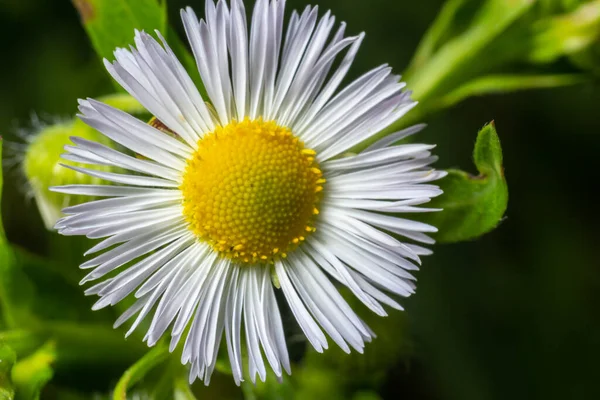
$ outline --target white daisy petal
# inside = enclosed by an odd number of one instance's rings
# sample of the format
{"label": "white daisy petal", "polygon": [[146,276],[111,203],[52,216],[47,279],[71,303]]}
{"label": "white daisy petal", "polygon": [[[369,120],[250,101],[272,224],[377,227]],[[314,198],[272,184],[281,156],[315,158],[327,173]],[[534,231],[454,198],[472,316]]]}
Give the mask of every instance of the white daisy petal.
{"label": "white daisy petal", "polygon": [[154,206],[164,206],[172,203],[176,204],[180,202],[182,198],[180,192],[173,190],[151,196],[143,195],[137,195],[122,197],[99,200],[73,206],[63,209],[64,214],[78,214],[88,212],[97,212],[101,211],[109,212],[112,208],[120,212],[133,211],[150,208]]}
{"label": "white daisy petal", "polygon": [[231,7],[231,12],[230,29],[228,35],[228,47],[231,60],[233,92],[235,100],[236,110],[236,116],[238,120],[242,120],[247,114],[248,90],[248,37],[245,10],[242,0],[232,0]]}
{"label": "white daisy petal", "polygon": [[152,187],[169,187],[173,188],[178,186],[177,182],[172,181],[159,178],[146,177],[116,173],[109,172],[97,171],[92,169],[62,164],[65,167],[84,174],[112,182],[135,186]]}
{"label": "white daisy petal", "polygon": [[[364,37],[364,34],[360,34],[353,43],[346,55],[329,81],[326,85],[320,92],[310,107],[300,119],[299,123],[293,128],[298,132],[304,132],[306,128],[331,98],[345,77],[349,69],[352,64]],[[345,24],[342,24],[340,31],[342,35],[345,28]]]}
{"label": "white daisy petal", "polygon": [[55,227],[61,234],[63,230],[86,229],[90,231],[94,229],[105,227],[120,227],[124,229],[138,223],[145,223],[162,218],[181,217],[181,210],[179,206],[146,210],[127,211],[123,212],[118,208],[109,211],[105,209],[98,212],[88,212],[81,214],[67,216],[58,221]]}
{"label": "white daisy petal", "polygon": [[121,186],[99,185],[67,185],[63,186],[56,186],[50,189],[53,191],[68,194],[104,197],[122,197],[134,195],[141,195],[150,196],[156,194],[158,195],[170,193],[172,191],[168,190],[145,188]]}
{"label": "white daisy petal", "polygon": [[313,8],[307,7],[303,13],[299,18],[296,26],[290,27],[285,41],[280,70],[277,79],[275,97],[272,114],[279,113],[280,108],[289,89],[292,84],[294,76],[300,64],[302,57],[309,42],[317,20],[318,14],[318,7]]}
{"label": "white daisy petal", "polygon": [[[199,20],[193,10],[189,7],[184,11],[183,9],[181,14],[187,36],[197,63],[199,72],[207,92],[217,112],[221,124],[226,124],[229,120],[229,116],[225,101],[225,97],[221,90],[221,79],[219,70],[214,68],[214,64],[218,62],[215,56],[214,51],[208,37],[209,32],[205,22]],[[209,58],[210,54],[214,57]]]}
{"label": "white daisy petal", "polygon": [[71,161],[77,163],[92,165],[105,166],[117,166],[116,164],[101,157],[89,151],[85,150],[72,146],[64,146],[64,149],[70,152],[61,154],[61,158],[65,160]]}
{"label": "white daisy petal", "polygon": [[[111,165],[122,168],[128,169],[132,171],[153,175],[157,177],[174,181],[179,181],[181,178],[181,173],[153,162],[138,159],[119,152],[101,144],[80,138],[72,137],[73,143],[78,145],[80,149],[83,149],[95,155],[111,162]],[[72,152],[75,147],[69,146],[65,146],[65,150]]]}
{"label": "white daisy petal", "polygon": [[366,152],[383,148],[388,147],[391,145],[419,132],[425,128],[427,124],[418,124],[402,130],[388,135],[381,139],[375,142],[365,149]]}
{"label": "white daisy petal", "polygon": [[[365,35],[345,36],[346,24],[337,24],[329,11],[320,16],[318,7],[307,7],[300,13],[294,11],[285,27],[285,0],[256,0],[249,25],[243,0],[206,0],[203,20],[189,7],[180,14],[207,96],[205,100],[161,33],[134,32],[132,48],[114,50],[115,61],[104,61],[109,73],[156,118],[151,125],[94,99],[79,100],[80,118],[119,146],[74,137],[63,158],[69,162],[68,169],[113,183],[89,185],[64,185],[51,190],[75,198],[91,196],[90,202],[68,206],[54,227],[63,235],[81,235],[100,240],[85,253],[91,257],[79,267],[88,270],[81,283],[96,281],[84,294],[100,296],[93,310],[134,299],[133,304],[115,321],[115,328],[133,319],[125,335],[145,327],[144,339],[151,347],[167,334],[170,351],[181,350],[181,363],[189,365],[189,382],[199,378],[208,384],[217,362],[217,354],[224,340],[234,382],[265,380],[271,371],[279,379],[291,371],[282,314],[291,312],[309,343],[320,353],[329,347],[326,333],[344,352],[362,351],[376,335],[349,305],[333,283],[344,286],[376,315],[387,316],[388,308],[403,310],[398,298],[410,296],[416,288],[414,275],[434,240],[427,235],[437,228],[409,219],[415,213],[439,211],[425,205],[443,192],[433,183],[447,174],[430,167],[438,158],[431,154],[432,144],[396,144],[425,127],[419,124],[379,139],[358,154],[344,154],[379,133],[415,106],[404,84],[385,64],[342,86]],[[280,287],[285,307],[280,307],[274,286]]]}
{"label": "white daisy petal", "polygon": [[290,307],[296,318],[300,326],[315,349],[316,351],[321,352],[328,347],[326,339],[322,332],[313,319],[309,314],[293,286],[287,275],[286,268],[282,262],[278,261],[275,265],[277,274],[284,294],[285,295]]}
{"label": "white daisy petal", "polygon": [[241,342],[240,334],[242,309],[243,305],[243,295],[245,291],[245,280],[240,278],[241,268],[234,268],[228,294],[226,306],[227,308],[225,322],[226,337],[229,357],[235,382],[239,385],[242,380],[242,365]]}
{"label": "white daisy petal", "polygon": [[[155,92],[155,87],[162,87],[160,83],[156,81],[144,83],[137,80],[152,73],[149,66],[143,65],[146,72],[138,65],[137,70],[129,71],[122,65],[116,53],[115,54],[118,60],[111,64],[105,59],[105,66],[113,78],[133,96],[140,101],[142,105],[168,127],[182,137],[190,147],[194,147],[194,138],[199,134],[193,131],[192,127],[183,121],[184,117],[181,112],[166,93],[164,88],[159,92]],[[142,57],[138,55],[137,62],[142,62]],[[132,54],[136,52],[133,48]]]}

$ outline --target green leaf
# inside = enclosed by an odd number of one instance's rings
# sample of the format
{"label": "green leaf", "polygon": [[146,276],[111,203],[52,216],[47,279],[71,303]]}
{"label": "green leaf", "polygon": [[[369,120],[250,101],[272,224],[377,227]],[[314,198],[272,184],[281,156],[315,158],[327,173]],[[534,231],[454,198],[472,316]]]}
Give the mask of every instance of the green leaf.
{"label": "green leaf", "polygon": [[13,367],[16,361],[16,355],[12,348],[0,340],[0,400],[13,400],[15,392],[11,376]]}
{"label": "green leaf", "polygon": [[28,400],[36,400],[40,398],[41,391],[47,382],[52,378],[53,374],[52,364],[56,361],[56,350],[54,342],[48,342],[30,356],[18,362],[14,367],[12,372],[12,376],[16,389],[17,394],[19,399]]}
{"label": "green leaf", "polygon": [[152,369],[166,360],[169,354],[168,347],[161,342],[158,344],[127,370],[116,385],[113,396],[113,400],[127,400],[127,390],[138,382]]}
{"label": "green leaf", "polygon": [[102,58],[112,59],[114,50],[118,47],[128,47],[133,41],[134,30],[137,29],[152,33],[157,29],[162,33],[166,33],[167,21],[166,1],[160,2],[156,0],[72,0],[79,14],[85,28],[98,55]]}
{"label": "green leaf", "polygon": [[459,170],[448,170],[449,175],[438,183],[445,194],[431,201],[431,207],[442,208],[442,212],[432,213],[422,218],[427,222],[439,228],[436,238],[439,242],[448,243],[464,241],[476,238],[494,229],[501,220],[506,210],[508,202],[508,188],[504,175],[502,163],[502,151],[499,139],[494,124],[490,123],[479,132],[472,157],[480,175],[474,176]]}

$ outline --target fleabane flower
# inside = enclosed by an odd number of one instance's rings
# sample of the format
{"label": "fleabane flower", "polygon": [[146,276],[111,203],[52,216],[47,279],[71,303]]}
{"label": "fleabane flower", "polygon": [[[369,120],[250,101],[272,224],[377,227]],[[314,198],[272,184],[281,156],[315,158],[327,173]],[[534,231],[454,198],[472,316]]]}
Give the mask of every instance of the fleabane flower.
{"label": "fleabane flower", "polygon": [[181,344],[183,364],[190,363],[190,382],[199,377],[208,385],[224,334],[235,382],[243,381],[244,359],[251,380],[266,378],[268,364],[276,376],[291,372],[281,315],[275,292],[278,287],[308,341],[319,352],[328,347],[327,336],[348,353],[351,348],[361,352],[374,335],[341,296],[333,282],[344,285],[372,311],[385,316],[384,305],[401,310],[397,298],[411,295],[416,287],[411,273],[429,251],[415,243],[433,243],[426,233],[436,231],[431,226],[403,218],[398,214],[429,211],[419,207],[442,192],[430,183],[444,175],[428,166],[436,160],[427,144],[394,144],[422,127],[413,127],[378,140],[356,155],[348,152],[403,116],[416,104],[388,66],[378,67],[341,88],[364,35],[346,37],[344,23],[334,31],[335,19],[328,12],[319,19],[317,7],[308,7],[300,14],[295,12],[284,30],[284,1],[258,0],[248,29],[243,2],[206,1],[205,20],[201,20],[189,8],[182,12],[183,23],[207,94],[204,98],[158,31],[160,43],[144,32],[135,32],[135,48],[115,50],[116,62],[105,62],[110,74],[156,118],[151,125],[92,99],[79,101],[82,120],[131,152],[121,152],[88,140],[72,138],[75,145],[67,148],[71,159],[94,165],[112,165],[132,172],[114,173],[78,167],[69,168],[115,183],[110,185],[71,185],[54,189],[64,193],[110,197],[64,209],[66,216],[55,226],[62,234],[104,238],[87,253],[100,254],[80,266],[91,271],[81,282],[102,280],[85,293],[101,296],[94,309],[116,304],[131,295],[136,301],[115,323],[116,327],[132,319],[129,335],[145,321],[145,340],[152,347],[168,330],[171,351]]}

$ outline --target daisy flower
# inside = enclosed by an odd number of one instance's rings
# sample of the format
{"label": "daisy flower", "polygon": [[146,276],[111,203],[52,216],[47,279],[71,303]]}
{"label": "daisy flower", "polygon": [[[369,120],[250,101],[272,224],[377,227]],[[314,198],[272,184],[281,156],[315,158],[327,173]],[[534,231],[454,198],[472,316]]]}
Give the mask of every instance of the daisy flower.
{"label": "daisy flower", "polygon": [[245,359],[250,380],[265,380],[268,365],[276,376],[291,372],[280,308],[275,293],[279,290],[309,342],[319,353],[328,347],[328,337],[345,351],[360,351],[375,336],[339,293],[334,282],[344,286],[377,315],[387,315],[383,305],[402,310],[396,299],[413,294],[415,286],[411,271],[417,270],[421,256],[431,252],[415,243],[433,243],[426,233],[436,229],[398,215],[432,210],[418,207],[442,192],[430,183],[445,174],[432,168],[431,144],[394,144],[423,127],[417,126],[389,135],[355,155],[348,152],[403,116],[416,104],[388,66],[380,66],[341,88],[364,36],[345,36],[345,23],[334,29],[336,19],[328,12],[319,18],[317,7],[308,7],[301,13],[294,12],[284,30],[284,0],[257,0],[249,25],[242,0],[207,2],[203,20],[188,8],[180,14],[207,94],[204,98],[158,31],[159,42],[145,32],[135,32],[135,48],[115,50],[115,62],[104,61],[109,73],[155,117],[151,125],[93,99],[79,101],[80,118],[127,150],[123,152],[74,136],[64,158],[89,165],[118,167],[120,172],[108,172],[85,167],[66,166],[82,173],[114,183],[109,185],[72,185],[54,188],[61,193],[108,197],[67,208],[56,227],[63,235],[84,235],[92,239],[103,239],[86,253],[97,255],[80,266],[90,272],[81,283],[100,280],[85,293],[101,296],[93,309],[99,309],[132,297],[136,302],[114,323],[117,327],[133,318],[127,336],[142,324],[149,347],[169,331],[171,352],[180,344],[183,364],[190,364],[190,382],[199,377],[208,385],[224,335],[235,383],[242,382]]}

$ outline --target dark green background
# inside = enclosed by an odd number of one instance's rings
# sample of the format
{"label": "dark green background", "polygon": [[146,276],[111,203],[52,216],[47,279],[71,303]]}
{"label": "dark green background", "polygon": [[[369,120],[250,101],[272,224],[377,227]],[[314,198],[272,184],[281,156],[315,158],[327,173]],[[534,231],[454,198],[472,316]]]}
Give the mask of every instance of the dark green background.
{"label": "dark green background", "polygon": [[[380,391],[384,398],[423,399],[600,399],[600,310],[600,275],[597,251],[599,238],[596,189],[600,172],[600,88],[592,83],[566,89],[548,90],[473,99],[428,120],[429,128],[419,136],[420,141],[438,144],[439,166],[472,170],[470,155],[477,131],[485,123],[494,119],[504,148],[505,167],[510,191],[510,202],[506,217],[498,229],[475,242],[435,247],[435,256],[426,259],[418,278],[418,293],[406,303],[414,354],[408,361],[400,358]],[[109,93],[112,87],[83,30],[71,2],[51,0],[0,0],[0,134],[13,143],[18,128],[29,128],[32,111],[45,118],[67,117],[75,112],[76,98]],[[393,1],[320,0],[323,9],[331,8],[338,19],[348,22],[350,33],[368,32],[354,70],[355,75],[387,61],[399,72],[407,65],[419,39],[440,8],[441,0]],[[7,169],[2,212],[9,240],[41,254],[52,252],[33,201],[26,201],[26,186],[17,168]],[[171,22],[180,30],[177,9],[189,3],[202,13],[203,2],[171,0]],[[303,8],[305,1],[292,0],[287,8]]]}

